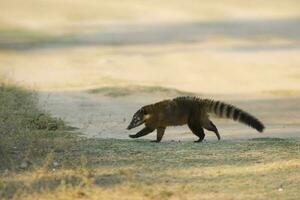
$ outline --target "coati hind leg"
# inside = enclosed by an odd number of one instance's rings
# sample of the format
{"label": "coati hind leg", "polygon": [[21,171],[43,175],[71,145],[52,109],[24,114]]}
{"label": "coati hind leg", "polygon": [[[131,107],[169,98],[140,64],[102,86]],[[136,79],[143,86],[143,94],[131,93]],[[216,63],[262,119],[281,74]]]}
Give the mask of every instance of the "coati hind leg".
{"label": "coati hind leg", "polygon": [[219,141],[221,138],[217,128],[213,123],[213,122],[208,119],[208,120],[207,122],[203,124],[203,128],[207,129],[205,130],[213,131],[216,135]]}
{"label": "coati hind leg", "polygon": [[149,134],[155,130],[155,129],[148,127],[146,127],[144,128],[137,133],[133,135],[129,135],[129,137],[134,138],[138,138],[146,135]]}
{"label": "coati hind leg", "polygon": [[200,138],[196,141],[194,142],[202,142],[205,136],[204,130],[201,126],[200,122],[197,121],[199,120],[193,121],[195,120],[189,120],[188,122],[188,126],[195,135],[199,137]]}
{"label": "coati hind leg", "polygon": [[157,142],[157,143],[161,141],[165,131],[166,127],[161,127],[157,128],[157,139],[150,142]]}

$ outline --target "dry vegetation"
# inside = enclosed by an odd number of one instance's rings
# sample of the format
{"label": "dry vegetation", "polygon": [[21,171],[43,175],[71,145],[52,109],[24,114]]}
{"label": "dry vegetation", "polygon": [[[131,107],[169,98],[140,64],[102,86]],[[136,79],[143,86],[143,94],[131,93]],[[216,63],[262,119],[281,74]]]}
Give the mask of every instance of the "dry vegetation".
{"label": "dry vegetation", "polygon": [[27,162],[26,160],[41,156],[45,156],[54,146],[59,145],[56,141],[57,136],[63,136],[65,135],[63,131],[69,129],[62,120],[53,118],[47,113],[43,112],[37,108],[37,99],[35,93],[26,91],[26,90],[16,87],[4,84],[0,86],[0,132],[0,159],[1,163],[0,168],[2,170],[14,170],[19,168],[22,162]]}
{"label": "dry vegetation", "polygon": [[77,135],[66,131],[66,127],[62,121],[53,118],[37,109],[35,97],[32,93],[22,89],[5,85],[0,87],[1,105],[1,117],[0,151],[1,155],[0,182],[0,199],[162,199],[213,199],[217,198],[228,199],[296,199],[300,196],[298,188],[300,181],[299,139],[287,139],[265,138],[237,141],[205,142],[201,144],[191,142],[165,142],[158,144],[152,143],[146,140],[86,139],[81,138]]}

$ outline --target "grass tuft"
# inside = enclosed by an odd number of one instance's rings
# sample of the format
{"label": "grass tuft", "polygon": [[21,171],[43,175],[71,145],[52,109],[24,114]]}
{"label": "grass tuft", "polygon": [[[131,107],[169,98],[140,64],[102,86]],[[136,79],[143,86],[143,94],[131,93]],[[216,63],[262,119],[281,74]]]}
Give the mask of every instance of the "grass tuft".
{"label": "grass tuft", "polygon": [[69,136],[66,132],[67,127],[61,119],[51,117],[49,114],[42,111],[37,107],[37,98],[35,93],[27,91],[21,88],[9,85],[2,84],[0,88],[0,162],[1,160],[0,170],[24,168],[28,168],[32,166],[30,160],[36,156],[39,158],[48,154],[50,149],[54,150],[58,149],[61,145],[65,145],[59,139]]}

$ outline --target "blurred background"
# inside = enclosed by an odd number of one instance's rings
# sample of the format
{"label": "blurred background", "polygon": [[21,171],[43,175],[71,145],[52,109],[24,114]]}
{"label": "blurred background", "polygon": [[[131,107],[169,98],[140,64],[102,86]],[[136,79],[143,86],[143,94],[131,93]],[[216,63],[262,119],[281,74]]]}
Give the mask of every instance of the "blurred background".
{"label": "blurred background", "polygon": [[[166,1],[112,0],[108,1],[92,0],[14,0],[8,1],[0,0],[1,9],[0,16],[0,73],[1,81],[16,84],[38,91],[41,106],[75,126],[88,136],[128,138],[124,130],[133,112],[141,106],[163,98],[189,94],[226,100],[250,111],[267,123],[269,133],[279,136],[298,136],[300,117],[299,99],[300,89],[300,2],[296,0],[251,1],[233,0],[216,1],[172,0]],[[233,136],[243,131],[239,125],[221,121],[225,134]],[[250,135],[250,130],[245,128],[246,135]],[[176,129],[175,133],[184,134]]]}

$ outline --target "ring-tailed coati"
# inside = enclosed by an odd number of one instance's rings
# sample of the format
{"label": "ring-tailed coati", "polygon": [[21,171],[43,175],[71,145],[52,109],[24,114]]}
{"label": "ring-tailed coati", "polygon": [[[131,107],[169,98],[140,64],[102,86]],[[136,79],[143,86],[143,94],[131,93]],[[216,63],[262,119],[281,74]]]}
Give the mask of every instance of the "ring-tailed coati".
{"label": "ring-tailed coati", "polygon": [[209,113],[215,113],[218,117],[229,118],[241,122],[255,129],[262,133],[265,127],[258,119],[246,112],[232,105],[218,101],[207,99],[202,99],[195,97],[178,97],[173,99],[161,101],[154,104],[144,106],[134,114],[131,122],[127,128],[128,130],[137,127],[144,123],[145,123],[145,127],[140,131],[134,135],[128,135],[132,138],[138,138],[146,135],[152,132],[156,129],[157,131],[157,139],[153,142],[160,142],[167,126],[187,125],[195,135],[200,138],[194,142],[201,142],[205,136],[204,129],[214,132],[220,141],[220,136],[217,128],[209,118]]}

